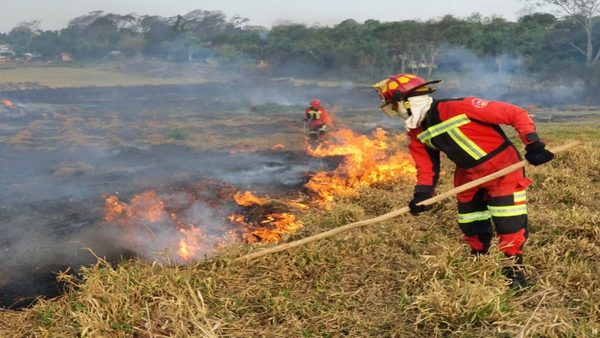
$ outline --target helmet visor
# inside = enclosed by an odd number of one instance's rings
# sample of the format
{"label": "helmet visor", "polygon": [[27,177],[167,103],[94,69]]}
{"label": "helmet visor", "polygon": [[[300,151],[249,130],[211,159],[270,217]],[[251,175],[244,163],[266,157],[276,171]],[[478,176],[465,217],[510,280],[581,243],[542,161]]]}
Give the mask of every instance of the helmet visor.
{"label": "helmet visor", "polygon": [[381,103],[380,108],[389,118],[399,117],[405,120],[411,116],[409,107],[405,101],[393,101],[388,103]]}
{"label": "helmet visor", "polygon": [[392,102],[388,103],[382,103],[380,106],[380,108],[388,117],[393,118],[399,115],[397,109],[395,111],[394,109],[394,103]]}

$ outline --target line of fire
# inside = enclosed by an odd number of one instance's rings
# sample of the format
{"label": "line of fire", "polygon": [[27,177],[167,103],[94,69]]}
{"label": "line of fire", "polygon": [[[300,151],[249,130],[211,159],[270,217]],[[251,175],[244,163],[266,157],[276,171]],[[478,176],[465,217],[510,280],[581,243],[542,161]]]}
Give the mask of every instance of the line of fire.
{"label": "line of fire", "polygon": [[[307,180],[300,189],[281,192],[279,196],[258,196],[251,191],[239,191],[229,184],[212,180],[201,181],[194,185],[166,191],[148,190],[135,195],[127,201],[114,194],[105,196],[105,218],[107,225],[123,229],[126,234],[126,240],[134,251],[149,242],[159,242],[158,250],[176,253],[176,262],[187,262],[204,258],[215,254],[232,243],[267,243],[280,241],[288,234],[296,232],[304,226],[297,215],[310,208],[329,208],[337,197],[354,197],[361,187],[388,183],[400,179],[414,179],[415,169],[412,160],[403,148],[405,136],[400,134],[391,135],[382,129],[377,129],[370,135],[359,134],[349,129],[339,129],[328,134],[326,138],[316,144],[305,139],[305,153],[313,158],[319,158],[323,161],[333,158],[343,159],[331,170],[317,170],[306,173]],[[190,217],[199,206],[209,214],[205,213],[206,218]],[[286,151],[285,145],[277,144],[271,148],[275,151]]]}
{"label": "line of fire", "polygon": [[[310,216],[334,208],[337,202],[359,197],[362,189],[369,187],[392,187],[399,183],[414,183],[416,172],[413,161],[406,148],[406,135],[397,125],[381,123],[376,116],[366,119],[363,110],[368,108],[371,88],[356,87],[343,97],[346,106],[337,106],[334,99],[348,88],[294,87],[280,100],[294,103],[259,103],[248,108],[244,100],[223,105],[228,94],[220,84],[115,88],[44,88],[5,92],[0,97],[0,121],[5,127],[0,135],[0,218],[4,219],[2,239],[2,268],[12,272],[0,277],[0,306],[21,307],[35,302],[36,297],[60,295],[55,273],[67,270],[76,273],[80,267],[92,264],[101,256],[114,263],[130,258],[181,265],[202,261],[244,246],[260,246],[286,241],[290,236],[311,230]],[[333,104],[330,110],[335,123],[325,131],[310,121],[301,122],[305,99],[317,94]],[[278,90],[280,81],[263,83],[251,97]],[[211,112],[216,101],[221,111]]]}

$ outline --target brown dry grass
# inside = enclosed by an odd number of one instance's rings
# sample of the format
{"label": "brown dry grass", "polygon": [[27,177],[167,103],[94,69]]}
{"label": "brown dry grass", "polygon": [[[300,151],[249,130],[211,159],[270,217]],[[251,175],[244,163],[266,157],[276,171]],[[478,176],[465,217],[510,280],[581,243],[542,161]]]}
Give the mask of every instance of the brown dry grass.
{"label": "brown dry grass", "polygon": [[[530,239],[526,248],[526,264],[533,287],[518,295],[509,292],[500,271],[508,263],[499,253],[474,260],[462,243],[455,223],[455,208],[452,199],[438,204],[431,212],[419,217],[405,216],[374,226],[245,263],[236,263],[230,259],[248,251],[247,247],[233,247],[220,259],[182,267],[134,262],[111,266],[101,260],[96,265],[82,270],[79,282],[63,275],[71,284],[71,290],[58,299],[44,300],[24,311],[0,310],[0,336],[5,337],[203,337],[220,336],[243,337],[514,337],[600,337],[600,222],[600,135],[598,123],[586,124],[548,124],[539,126],[540,132],[553,145],[581,138],[586,144],[563,154],[547,165],[528,169],[528,173],[537,182],[530,188]],[[358,198],[340,200],[330,211],[312,210],[303,215],[304,231],[289,236],[293,240],[353,221],[384,213],[407,203],[413,182],[400,181],[392,185],[364,189]],[[450,188],[450,179],[443,177],[440,191]],[[452,168],[446,160],[443,170],[449,174]]]}
{"label": "brown dry grass", "polygon": [[4,85],[10,88],[32,88],[39,87],[62,88],[96,86],[98,87],[119,86],[150,85],[179,84],[191,84],[206,83],[207,79],[200,76],[192,78],[188,76],[171,77],[171,78],[147,76],[143,74],[127,73],[111,67],[91,66],[57,66],[36,66],[4,67],[0,68],[0,86]]}

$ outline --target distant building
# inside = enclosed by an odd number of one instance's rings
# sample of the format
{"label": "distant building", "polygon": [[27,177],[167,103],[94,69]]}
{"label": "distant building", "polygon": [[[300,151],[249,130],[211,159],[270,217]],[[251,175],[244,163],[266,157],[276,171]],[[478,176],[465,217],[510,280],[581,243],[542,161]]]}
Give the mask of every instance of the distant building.
{"label": "distant building", "polygon": [[60,53],[59,58],[62,62],[69,62],[73,61],[73,59],[69,53],[63,52],[64,53]]}
{"label": "distant building", "polygon": [[43,61],[44,61],[44,57],[41,55],[40,54],[24,53],[23,56],[24,61],[28,62]]}
{"label": "distant building", "polygon": [[116,50],[112,51],[110,51],[106,56],[105,58],[109,60],[121,60],[125,59],[125,55],[120,51]]}
{"label": "distant building", "polygon": [[15,54],[11,46],[6,44],[0,44],[0,63],[3,63],[10,62],[14,59],[15,55]]}

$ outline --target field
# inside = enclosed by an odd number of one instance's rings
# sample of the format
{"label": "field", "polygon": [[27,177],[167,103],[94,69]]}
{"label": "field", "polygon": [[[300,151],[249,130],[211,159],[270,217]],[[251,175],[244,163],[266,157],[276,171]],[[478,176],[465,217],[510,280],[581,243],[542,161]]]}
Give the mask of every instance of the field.
{"label": "field", "polygon": [[208,77],[215,82],[215,73],[206,72],[205,68],[201,68],[190,66],[187,72],[176,71],[161,64],[153,65],[149,62],[141,63],[129,62],[131,63],[105,63],[94,65],[84,65],[54,64],[25,66],[8,64],[0,65],[0,90],[43,88],[71,88],[92,86],[97,87],[132,86],[170,84],[197,84],[206,83]]}
{"label": "field", "polygon": [[[123,205],[133,207],[135,197],[150,189],[165,197],[209,191],[209,203],[232,191],[250,190],[260,196],[269,196],[268,206],[291,212],[304,226],[283,235],[282,242],[299,239],[358,220],[370,218],[407,205],[415,179],[408,175],[357,187],[355,193],[336,197],[325,207],[303,185],[318,170],[334,170],[340,163],[339,155],[318,159],[305,153],[300,112],[311,97],[319,97],[334,110],[338,129],[347,128],[372,140],[376,127],[385,127],[387,140],[405,145],[395,122],[381,118],[369,88],[326,86],[265,80],[244,83],[248,90],[233,96],[220,82],[169,84],[129,83],[127,87],[87,88],[38,88],[0,92],[0,99],[11,98],[19,110],[4,110],[0,124],[0,161],[4,191],[0,197],[3,236],[0,240],[2,254],[0,336],[171,337],[225,336],[328,337],[434,336],[455,337],[591,337],[600,336],[600,265],[600,201],[600,139],[598,111],[580,106],[569,111],[537,109],[538,131],[550,147],[581,139],[584,145],[559,155],[550,164],[526,169],[535,182],[529,191],[530,236],[526,248],[527,273],[534,286],[515,295],[499,271],[510,262],[497,253],[476,259],[470,256],[455,223],[455,200],[447,199],[422,216],[404,215],[386,222],[248,262],[237,262],[235,258],[270,244],[233,241],[209,258],[186,263],[171,257],[153,262],[138,246],[117,239],[131,232],[118,232],[105,218],[105,195],[117,194]],[[450,189],[452,166],[445,159],[439,192]],[[256,212],[261,208],[247,209],[223,201],[211,210]],[[280,206],[300,196],[308,209],[289,208]],[[55,273],[71,266],[70,273],[58,273],[64,293],[58,296]],[[15,302],[15,297],[47,296],[30,305],[31,299]]]}

